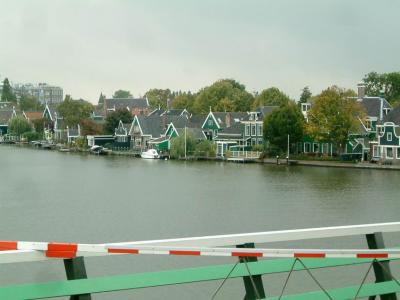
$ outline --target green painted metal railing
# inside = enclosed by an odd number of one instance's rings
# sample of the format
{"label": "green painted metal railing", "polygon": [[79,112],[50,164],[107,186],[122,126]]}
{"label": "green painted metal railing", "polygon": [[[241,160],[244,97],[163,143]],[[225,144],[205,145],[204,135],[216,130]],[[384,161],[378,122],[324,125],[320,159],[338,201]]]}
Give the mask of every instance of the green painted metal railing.
{"label": "green painted metal railing", "polygon": [[[234,266],[233,264],[211,266],[159,272],[133,274],[104,277],[53,282],[21,285],[7,286],[0,288],[0,299],[37,299],[94,293],[100,293],[124,290],[164,286],[169,285],[182,284],[225,279]],[[278,259],[276,260],[263,260],[256,262],[249,262],[248,266],[252,275],[262,275],[289,272],[295,259]],[[304,261],[309,269],[316,269],[332,267],[357,265],[371,263],[373,259],[348,259],[329,258],[325,259],[305,259]],[[365,285],[361,291],[360,296],[368,296],[391,293],[400,291],[400,287],[394,281],[388,281],[381,283],[369,284]],[[352,299],[356,293],[358,286],[330,290],[335,299]],[[296,295],[285,296],[281,299],[324,299],[323,293],[318,291]],[[238,264],[228,278],[235,278],[248,276],[248,271],[244,264]],[[304,270],[303,265],[297,264],[293,270],[300,271]],[[269,299],[278,299],[276,298],[266,298]]]}

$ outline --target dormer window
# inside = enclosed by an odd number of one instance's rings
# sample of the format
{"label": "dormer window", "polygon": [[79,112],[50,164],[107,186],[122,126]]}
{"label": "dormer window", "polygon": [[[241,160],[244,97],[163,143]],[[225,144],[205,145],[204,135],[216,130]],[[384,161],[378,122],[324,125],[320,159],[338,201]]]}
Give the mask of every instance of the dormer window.
{"label": "dormer window", "polygon": [[302,103],[301,106],[302,112],[306,112],[310,110],[311,106],[311,104],[309,103]]}

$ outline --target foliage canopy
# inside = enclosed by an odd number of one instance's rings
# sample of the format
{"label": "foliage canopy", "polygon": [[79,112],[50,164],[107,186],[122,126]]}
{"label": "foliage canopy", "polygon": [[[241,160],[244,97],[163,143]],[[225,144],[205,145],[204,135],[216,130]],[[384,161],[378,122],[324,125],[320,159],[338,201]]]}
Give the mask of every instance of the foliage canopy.
{"label": "foliage canopy", "polygon": [[200,90],[195,99],[193,107],[193,112],[198,113],[205,113],[209,112],[210,108],[214,111],[249,111],[254,100],[253,95],[246,91],[245,86],[232,79],[223,79],[217,81],[211,85]]}
{"label": "foliage canopy", "polygon": [[311,108],[308,113],[307,133],[311,135],[315,139],[319,141],[332,142],[341,152],[343,149],[350,133],[357,132],[361,120],[365,118],[365,111],[359,102],[353,97],[356,95],[354,91],[333,86],[323,91],[313,99]]}
{"label": "foliage canopy", "polygon": [[9,123],[9,132],[14,135],[19,136],[23,135],[25,133],[32,131],[32,127],[28,120],[27,120],[22,116],[17,116],[13,118],[12,118]]}
{"label": "foliage canopy", "polygon": [[304,118],[298,107],[294,102],[290,101],[276,109],[269,115],[264,119],[263,134],[268,146],[270,147],[277,148],[282,152],[287,151],[287,146],[288,134],[290,137],[290,142],[291,144],[299,142],[302,140],[304,127]]}
{"label": "foliage canopy", "polygon": [[88,118],[93,110],[93,105],[85,100],[76,100],[72,99],[69,95],[66,95],[65,100],[58,105],[58,111],[62,117],[64,121],[66,126],[71,126],[69,127],[75,126],[85,119]]}
{"label": "foliage canopy", "polygon": [[384,73],[380,74],[376,72],[371,72],[364,76],[363,82],[366,84],[366,94],[369,96],[381,96],[382,92],[384,97],[392,104],[400,101],[400,72]]}
{"label": "foliage canopy", "polygon": [[120,109],[111,113],[107,116],[105,120],[104,129],[105,133],[110,134],[114,134],[115,130],[118,126],[118,124],[120,120],[124,123],[131,123],[133,119],[133,118],[130,112],[126,109]]}
{"label": "foliage canopy", "polygon": [[279,106],[287,104],[290,100],[290,98],[276,87],[272,87],[262,91],[259,95],[257,95],[253,104],[253,109],[255,109],[261,106]]}

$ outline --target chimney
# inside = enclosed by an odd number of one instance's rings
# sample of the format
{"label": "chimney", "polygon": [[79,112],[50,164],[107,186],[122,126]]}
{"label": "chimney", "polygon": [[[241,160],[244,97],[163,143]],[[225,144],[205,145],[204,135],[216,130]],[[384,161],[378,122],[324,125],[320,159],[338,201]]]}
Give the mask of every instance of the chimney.
{"label": "chimney", "polygon": [[358,92],[358,99],[363,99],[365,96],[365,91],[366,87],[364,83],[359,83],[357,84]]}
{"label": "chimney", "polygon": [[226,127],[230,127],[231,125],[231,118],[230,113],[226,113],[225,117],[225,121]]}

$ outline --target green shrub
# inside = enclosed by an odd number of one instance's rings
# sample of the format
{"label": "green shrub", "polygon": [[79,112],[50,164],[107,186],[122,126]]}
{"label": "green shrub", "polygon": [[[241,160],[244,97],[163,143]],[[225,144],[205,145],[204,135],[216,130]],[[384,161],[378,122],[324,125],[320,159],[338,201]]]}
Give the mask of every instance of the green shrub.
{"label": "green shrub", "polygon": [[195,147],[194,156],[197,157],[215,157],[216,155],[216,145],[210,141],[206,140],[199,142]]}
{"label": "green shrub", "polygon": [[29,142],[31,141],[40,140],[43,138],[43,134],[36,132],[26,132],[21,136]]}

